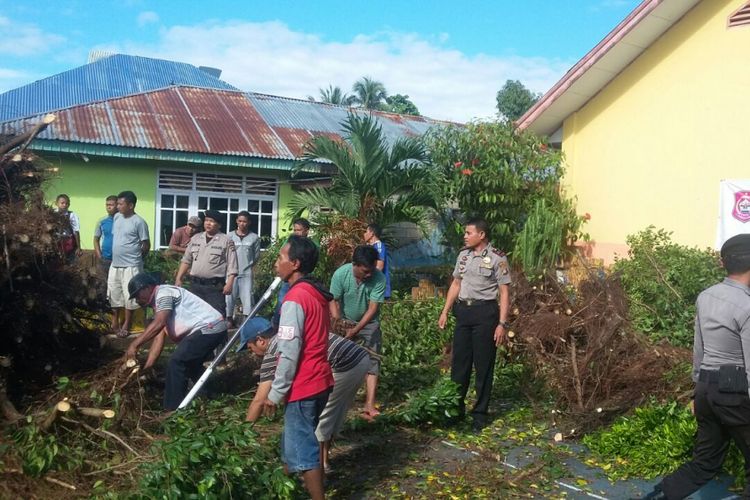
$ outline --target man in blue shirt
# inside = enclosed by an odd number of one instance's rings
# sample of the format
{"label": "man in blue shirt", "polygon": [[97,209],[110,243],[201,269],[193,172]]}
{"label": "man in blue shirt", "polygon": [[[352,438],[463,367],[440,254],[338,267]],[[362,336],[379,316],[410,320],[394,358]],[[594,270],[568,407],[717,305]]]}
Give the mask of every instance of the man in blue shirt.
{"label": "man in blue shirt", "polygon": [[391,297],[390,270],[389,261],[387,253],[387,247],[384,242],[381,241],[382,233],[382,229],[378,224],[372,223],[367,226],[364,236],[365,243],[375,248],[378,253],[378,260],[376,266],[385,276],[386,281],[384,298],[387,300]]}
{"label": "man in blue shirt", "polygon": [[112,232],[114,216],[117,212],[117,196],[113,195],[107,197],[105,206],[107,215],[97,223],[94,234],[94,250],[99,263],[100,269],[105,277],[108,275],[110,266],[112,261]]}

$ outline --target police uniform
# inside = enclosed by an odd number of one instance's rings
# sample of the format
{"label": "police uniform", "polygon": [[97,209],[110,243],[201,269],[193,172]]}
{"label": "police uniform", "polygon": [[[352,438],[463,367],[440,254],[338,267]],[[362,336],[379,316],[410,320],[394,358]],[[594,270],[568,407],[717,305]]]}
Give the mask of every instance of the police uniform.
{"label": "police uniform", "polygon": [[511,280],[508,262],[504,254],[489,244],[478,254],[471,248],[464,249],[459,253],[453,274],[454,279],[461,279],[459,295],[452,309],[456,322],[452,351],[451,379],[460,386],[460,415],[465,413],[465,397],[468,390],[473,365],[476,370],[476,386],[477,400],[472,412],[475,424],[481,426],[485,424],[492,386],[496,349],[494,334],[499,322],[499,286],[509,284]]}
{"label": "police uniform", "polygon": [[224,315],[226,311],[226,302],[223,290],[227,278],[238,275],[238,263],[235,247],[232,240],[227,234],[219,232],[209,238],[206,232],[194,235],[191,239],[181,262],[188,264],[190,268],[190,291],[207,302]]}
{"label": "police uniform", "polygon": [[[645,498],[685,498],[711,480],[720,470],[732,438],[745,457],[746,483],[743,498],[750,498],[750,395],[748,391],[748,377],[746,369],[750,364],[750,288],[743,283],[727,278],[722,282],[705,290],[698,296],[693,349],[694,411],[698,426],[692,460],[664,478],[660,484]],[[741,235],[731,238],[722,248],[722,258],[728,251],[750,256],[750,235]]]}

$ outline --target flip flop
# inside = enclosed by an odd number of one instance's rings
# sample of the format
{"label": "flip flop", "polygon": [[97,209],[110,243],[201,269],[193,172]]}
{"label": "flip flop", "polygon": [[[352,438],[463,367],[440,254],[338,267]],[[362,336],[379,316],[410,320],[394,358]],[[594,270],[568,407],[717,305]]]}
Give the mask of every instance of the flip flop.
{"label": "flip flop", "polygon": [[374,418],[369,412],[363,411],[360,413],[360,417],[366,421],[371,423],[374,422]]}
{"label": "flip flop", "polygon": [[382,414],[381,413],[379,410],[375,409],[373,410],[364,410],[363,413],[367,413],[370,417],[375,418]]}

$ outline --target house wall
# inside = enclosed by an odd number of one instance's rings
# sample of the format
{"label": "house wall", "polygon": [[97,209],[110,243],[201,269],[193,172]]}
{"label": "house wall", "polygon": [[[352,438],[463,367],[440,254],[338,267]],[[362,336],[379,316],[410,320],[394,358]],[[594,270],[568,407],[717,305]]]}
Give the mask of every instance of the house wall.
{"label": "house wall", "polygon": [[672,231],[676,242],[703,247],[713,246],[716,235],[720,179],[749,178],[747,118],[750,114],[750,101],[746,97],[750,82],[750,26],[727,29],[727,19],[745,0],[706,0],[698,4],[588,103],[563,123],[563,147],[568,168],[565,180],[569,191],[578,198],[578,211],[592,215],[587,229],[593,239],[593,254],[610,262],[615,252],[624,253],[626,236],[652,225]]}
{"label": "house wall", "polygon": [[45,196],[51,205],[54,204],[56,196],[61,193],[67,193],[71,199],[70,209],[78,215],[81,223],[81,244],[84,249],[93,249],[93,236],[96,223],[106,215],[105,200],[107,196],[126,190],[132,190],[138,198],[135,211],[148,223],[153,245],[153,231],[155,226],[156,170],[153,165],[142,161],[126,161],[117,159],[89,157],[88,162],[69,156],[52,160],[48,156],[48,160],[59,168],[57,175],[46,187]]}
{"label": "house wall", "polygon": [[[125,190],[132,190],[138,197],[136,212],[144,218],[149,227],[153,249],[156,224],[156,212],[157,176],[158,168],[180,170],[195,170],[195,165],[165,162],[156,163],[143,160],[135,160],[87,156],[90,161],[84,162],[79,156],[40,154],[51,164],[59,168],[57,175],[45,188],[45,197],[52,206],[58,193],[67,193],[71,199],[71,209],[79,216],[81,223],[81,242],[84,249],[92,249],[94,229],[97,222],[106,215],[105,200],[108,195],[118,193]],[[265,176],[276,176],[279,180],[277,232],[282,235],[290,233],[291,216],[286,207],[293,194],[291,187],[288,182],[288,173],[283,171],[241,168],[229,168],[210,165],[200,165],[200,171],[215,172],[254,174]]]}

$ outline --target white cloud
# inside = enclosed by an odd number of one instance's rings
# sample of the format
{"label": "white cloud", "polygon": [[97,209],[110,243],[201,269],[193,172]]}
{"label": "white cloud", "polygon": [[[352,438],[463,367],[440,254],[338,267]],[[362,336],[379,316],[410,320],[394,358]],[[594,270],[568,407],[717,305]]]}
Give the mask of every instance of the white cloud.
{"label": "white cloud", "polygon": [[52,33],[47,33],[41,30],[37,25],[29,23],[25,23],[12,20],[8,17],[0,16],[0,54],[15,56],[24,56],[40,54],[48,51],[55,46],[60,44],[65,41],[65,37]]}
{"label": "white cloud", "polygon": [[0,93],[4,92],[11,89],[16,88],[34,79],[34,76],[26,72],[7,68],[0,67]]}
{"label": "white cloud", "polygon": [[493,116],[495,112],[495,95],[507,79],[518,79],[533,91],[544,92],[568,69],[572,61],[479,54],[470,56],[445,45],[447,38],[441,33],[428,38],[415,34],[391,32],[359,35],[347,43],[328,41],[317,35],[293,31],[281,22],[252,23],[248,22],[227,22],[166,28],[161,31],[158,45],[149,47],[131,45],[122,48],[127,52],[215,67],[223,70],[222,79],[244,90],[298,98],[317,94],[318,89],[333,84],[348,90],[356,79],[368,75],[383,82],[391,93],[408,94],[423,114],[435,118],[462,121]]}
{"label": "white cloud", "polygon": [[144,11],[140,12],[137,18],[137,22],[139,27],[143,27],[149,24],[158,23],[160,18],[158,14],[153,11]]}

